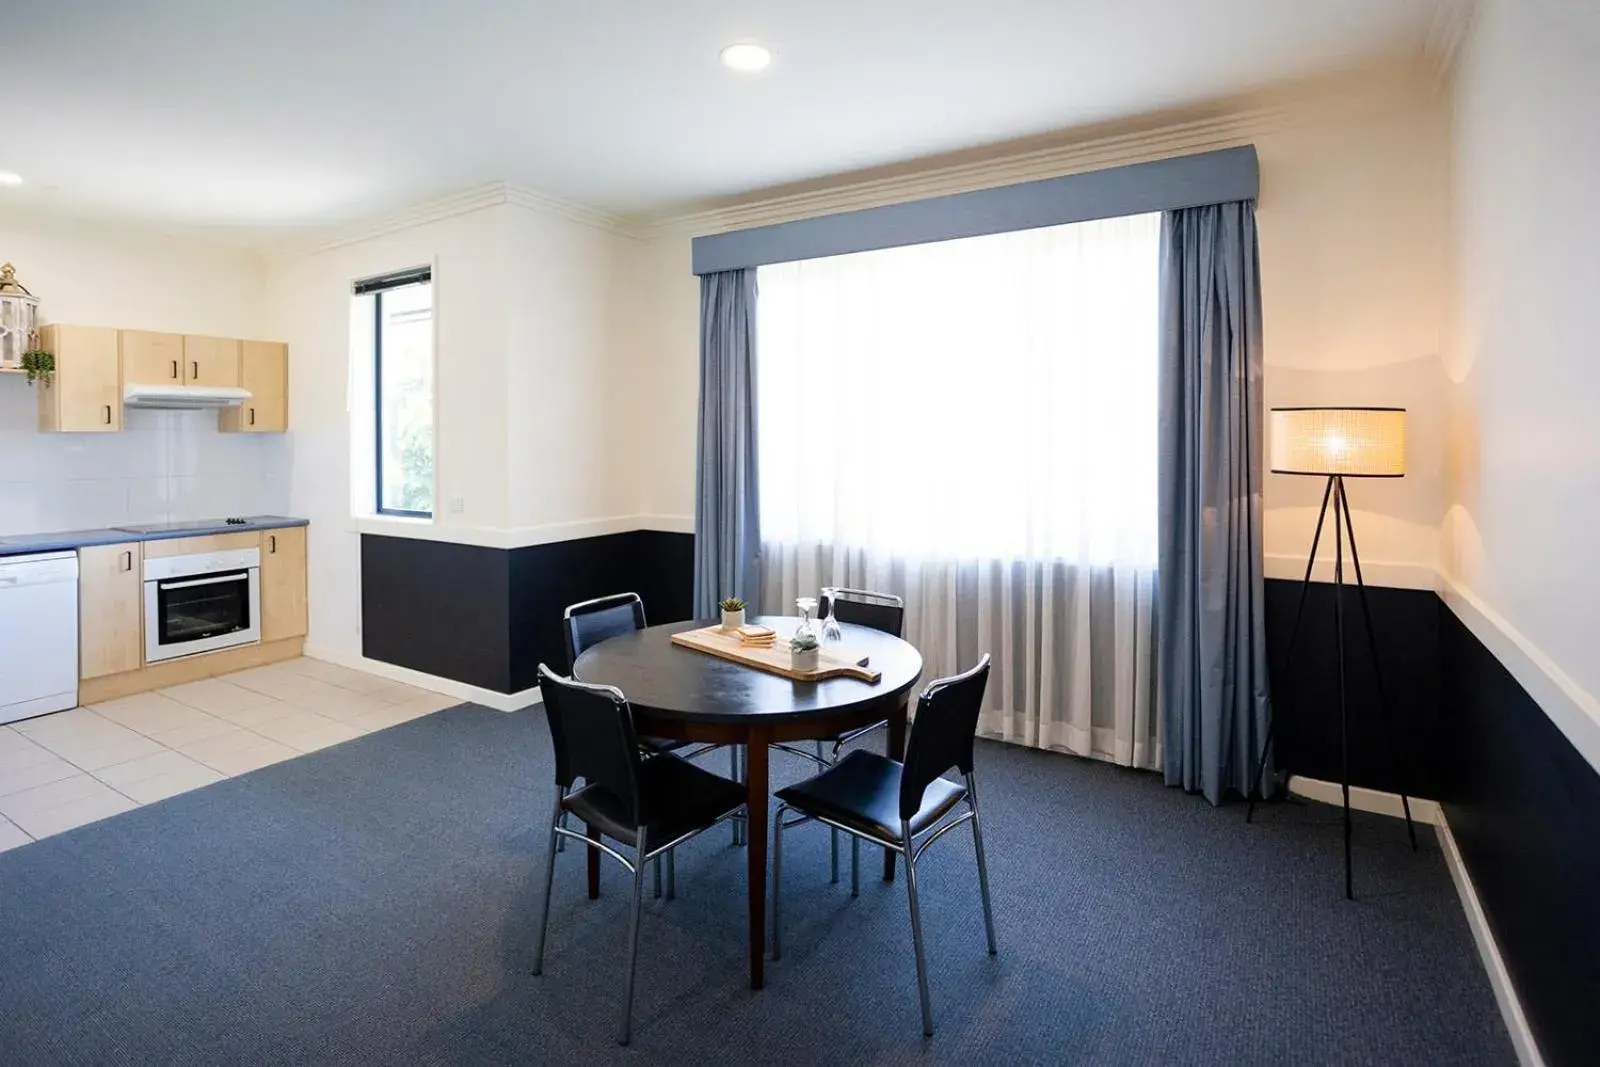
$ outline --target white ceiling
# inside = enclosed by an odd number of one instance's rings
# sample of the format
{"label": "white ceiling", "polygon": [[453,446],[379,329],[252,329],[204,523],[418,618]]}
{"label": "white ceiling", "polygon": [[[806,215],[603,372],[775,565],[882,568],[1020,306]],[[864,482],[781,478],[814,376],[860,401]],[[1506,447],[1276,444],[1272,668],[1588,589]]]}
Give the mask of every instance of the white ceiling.
{"label": "white ceiling", "polygon": [[[483,182],[507,180],[619,214],[647,214],[687,203],[1172,107],[1422,48],[1442,0],[707,0],[5,0],[0,20],[0,165],[25,175],[24,187],[0,190],[0,210],[7,206],[224,226],[297,227],[347,221]],[[761,75],[738,75],[718,65],[719,48],[741,38],[765,43],[776,59]]]}

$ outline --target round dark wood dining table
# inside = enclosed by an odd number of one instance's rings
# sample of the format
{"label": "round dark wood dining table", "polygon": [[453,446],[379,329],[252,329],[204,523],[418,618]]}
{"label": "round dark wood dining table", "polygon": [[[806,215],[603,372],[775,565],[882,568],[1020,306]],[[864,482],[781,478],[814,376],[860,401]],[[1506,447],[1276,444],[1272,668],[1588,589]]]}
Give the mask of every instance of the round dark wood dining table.
{"label": "round dark wood dining table", "polygon": [[[768,746],[773,743],[830,738],[887,719],[886,754],[903,759],[909,692],[921,676],[924,662],[916,649],[902,639],[865,627],[843,624],[842,648],[869,659],[869,666],[882,673],[877,684],[842,677],[819,682],[799,682],[673,644],[672,634],[714,624],[706,620],[660,625],[610,638],[581,653],[573,667],[574,677],[585,682],[617,686],[630,701],[638,734],[679,740],[746,746],[749,955],[751,988],[760,989],[764,982],[769,773]],[[783,642],[799,623],[799,618],[767,616],[751,620],[773,627]],[[599,853],[589,848],[591,894],[597,891]],[[884,878],[893,879],[894,857],[886,851]]]}

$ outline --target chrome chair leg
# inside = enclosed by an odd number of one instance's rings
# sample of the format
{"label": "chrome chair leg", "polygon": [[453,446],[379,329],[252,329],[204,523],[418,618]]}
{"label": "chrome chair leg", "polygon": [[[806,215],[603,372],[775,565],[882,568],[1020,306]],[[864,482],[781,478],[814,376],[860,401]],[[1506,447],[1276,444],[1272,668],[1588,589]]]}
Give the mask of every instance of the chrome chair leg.
{"label": "chrome chair leg", "polygon": [[771,907],[772,915],[772,928],[771,959],[776,962],[781,959],[781,884],[782,866],[783,816],[787,809],[785,805],[779,804],[773,816],[772,844],[773,854]]}
{"label": "chrome chair leg", "polygon": [[852,897],[859,897],[860,879],[860,838],[851,834],[852,891]]}
{"label": "chrome chair leg", "polygon": [[535,946],[535,958],[532,972],[535,976],[541,974],[550,911],[556,855],[556,845],[562,838],[556,831],[557,826],[561,824],[565,814],[561,805],[562,793],[558,786],[556,805],[551,820],[545,882],[540,921]]}
{"label": "chrome chair leg", "polygon": [[912,854],[913,843],[909,823],[902,821],[902,838],[904,845],[901,852],[905,860],[906,877],[919,991],[923,1021],[924,1036],[932,1036],[933,1030],[931,1007],[926,971],[915,870]]}
{"label": "chrome chair leg", "polygon": [[[840,879],[839,864],[839,854],[840,848],[839,831],[830,827],[830,884],[838,884]],[[815,745],[815,750],[818,763],[825,768],[829,765],[825,753],[823,740],[816,740]]]}
{"label": "chrome chair leg", "polygon": [[[731,779],[741,783],[745,781],[742,769],[742,746],[734,744],[729,746],[730,752]],[[737,819],[732,819],[730,823],[732,843],[736,848],[744,843],[744,823]]]}
{"label": "chrome chair leg", "polygon": [[675,900],[676,892],[675,861],[675,849],[668,851],[666,856],[667,868],[667,876],[666,899],[670,901]]}
{"label": "chrome chair leg", "polygon": [[[556,851],[560,852],[564,852],[566,847],[566,837],[557,834],[556,839]],[[567,828],[567,813],[563,811],[559,813],[558,823],[562,828]]]}
{"label": "chrome chair leg", "polygon": [[634,877],[627,955],[627,969],[622,1020],[619,1043],[626,1046],[631,1038],[631,1015],[633,1003],[638,945],[647,851],[646,832],[642,826],[637,831],[635,854]]}
{"label": "chrome chair leg", "polygon": [[992,957],[998,953],[993,920],[985,853],[981,831],[979,808],[976,788],[973,775],[969,772],[965,777],[968,793],[968,800],[972,810],[973,817],[971,821],[973,833],[980,887],[989,953]]}

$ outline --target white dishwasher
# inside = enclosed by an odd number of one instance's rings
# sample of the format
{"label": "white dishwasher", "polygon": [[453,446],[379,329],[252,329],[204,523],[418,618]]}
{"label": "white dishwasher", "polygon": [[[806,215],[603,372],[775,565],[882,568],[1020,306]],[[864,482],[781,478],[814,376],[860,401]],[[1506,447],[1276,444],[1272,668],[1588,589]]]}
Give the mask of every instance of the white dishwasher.
{"label": "white dishwasher", "polygon": [[0,724],[74,707],[77,702],[78,673],[78,560],[75,551],[0,557]]}

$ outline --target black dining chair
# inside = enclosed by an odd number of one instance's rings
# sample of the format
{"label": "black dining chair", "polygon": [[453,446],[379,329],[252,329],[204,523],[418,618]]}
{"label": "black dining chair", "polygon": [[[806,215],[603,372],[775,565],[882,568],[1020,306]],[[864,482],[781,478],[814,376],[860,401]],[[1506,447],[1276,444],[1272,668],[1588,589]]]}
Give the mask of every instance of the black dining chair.
{"label": "black dining chair", "polygon": [[[831,612],[839,622],[868,627],[902,639],[904,635],[905,603],[899,595],[844,587],[824,587],[819,602],[819,612],[825,620]],[[845,745],[889,724],[885,719],[830,738],[816,740],[813,753],[796,745],[782,744],[775,746],[826,768],[836,763]],[[839,882],[839,833],[833,831],[830,843],[830,883]],[[859,841],[852,841],[852,895],[859,895]]]}
{"label": "black dining chair", "polygon": [[[542,974],[558,841],[566,837],[615,859],[633,873],[625,988],[620,1043],[629,1043],[645,865],[745,807],[745,789],[668,752],[644,759],[633,725],[632,710],[623,693],[615,687],[592,685],[561,677],[541,663],[539,682],[554,750],[556,795],[551,817],[546,876],[533,973]],[[570,815],[586,823],[590,836],[566,828],[563,817]],[[631,852],[631,858],[604,842],[608,837]],[[573,789],[580,778],[585,786]]]}
{"label": "black dining chair", "polygon": [[[924,1035],[933,1033],[917,885],[916,862],[932,843],[966,821],[972,828],[989,955],[997,952],[974,769],[974,739],[991,661],[986,653],[975,667],[961,674],[931,682],[920,695],[904,763],[857,749],[820,774],[776,792],[780,802],[773,816],[772,960],[781,959],[781,919],[780,902],[783,831],[813,819],[852,836],[900,852],[904,860]],[[964,785],[941,777],[951,767],[961,770]],[[954,819],[945,819],[963,801],[968,809]],[[786,823],[785,814],[792,811],[801,816]]]}
{"label": "black dining chair", "polygon": [[[578,658],[585,650],[609,638],[644,629],[647,625],[642,599],[637,593],[629,592],[596,598],[568,606],[563,612],[563,628],[568,658],[568,673],[572,673]],[[689,742],[645,736],[638,739],[641,750],[647,757],[681,749]],[[667,871],[667,899],[675,899],[675,858],[669,854],[666,859]],[[662,897],[662,880],[659,862],[654,868],[653,889],[655,897]]]}

